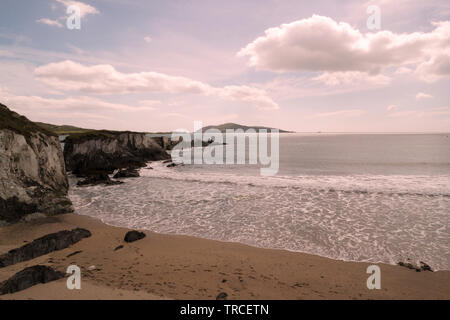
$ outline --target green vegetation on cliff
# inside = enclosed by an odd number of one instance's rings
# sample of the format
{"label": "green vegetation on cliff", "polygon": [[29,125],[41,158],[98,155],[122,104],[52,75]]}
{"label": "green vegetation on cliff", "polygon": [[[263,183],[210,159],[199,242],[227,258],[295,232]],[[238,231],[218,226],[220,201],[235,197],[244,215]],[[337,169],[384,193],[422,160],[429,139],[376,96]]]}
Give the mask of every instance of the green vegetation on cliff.
{"label": "green vegetation on cliff", "polygon": [[36,122],[36,124],[45,129],[59,135],[88,132],[91,131],[95,131],[91,129],[80,128],[75,126],[69,125],[57,125],[39,122]]}
{"label": "green vegetation on cliff", "polygon": [[35,132],[39,132],[51,136],[55,136],[56,134],[40,126],[29,120],[24,116],[22,116],[12,111],[4,105],[0,103],[0,129],[8,129],[24,136],[28,139],[30,137],[30,133]]}

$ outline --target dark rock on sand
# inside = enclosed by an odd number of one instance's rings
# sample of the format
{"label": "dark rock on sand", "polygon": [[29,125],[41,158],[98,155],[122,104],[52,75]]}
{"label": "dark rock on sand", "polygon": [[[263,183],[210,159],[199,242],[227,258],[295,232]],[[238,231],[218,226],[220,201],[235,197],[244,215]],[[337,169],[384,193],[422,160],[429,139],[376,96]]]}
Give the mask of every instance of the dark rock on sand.
{"label": "dark rock on sand", "polygon": [[409,269],[417,271],[415,272],[428,271],[433,272],[432,268],[427,264],[421,261],[420,262],[420,267],[416,266],[411,263],[398,262],[398,265],[404,267],[408,268]]}
{"label": "dark rock on sand", "polygon": [[4,267],[35,258],[57,250],[62,250],[78,242],[84,238],[90,237],[91,233],[85,229],[77,228],[72,230],[64,230],[59,232],[46,235],[31,242],[19,248],[13,249],[7,253],[0,256],[0,268]]}
{"label": "dark rock on sand", "polygon": [[48,215],[73,212],[72,204],[67,195],[69,186],[66,174],[62,150],[57,136],[24,117],[10,110],[0,103],[0,181],[5,182],[0,185],[0,226],[2,222],[15,223],[25,216],[37,212],[42,212]]}
{"label": "dark rock on sand", "polygon": [[118,246],[113,250],[115,251],[119,250],[125,247],[122,245],[120,245]]}
{"label": "dark rock on sand", "polygon": [[227,296],[228,297],[227,293],[223,292],[222,292],[218,294],[216,298],[216,300],[226,300]]}
{"label": "dark rock on sand", "polygon": [[169,164],[165,167],[170,167],[168,168],[173,167],[177,166],[177,164],[172,162],[172,163]]}
{"label": "dark rock on sand", "polygon": [[422,271],[428,271],[433,272],[432,268],[427,264],[421,261],[420,260],[421,267],[420,267]]}
{"label": "dark rock on sand", "polygon": [[101,172],[99,173],[91,174],[89,175],[85,178],[84,179],[77,182],[77,186],[89,186],[102,184],[109,185],[116,185],[121,184],[124,182],[120,181],[111,180],[109,176],[106,172]]}
{"label": "dark rock on sand", "polygon": [[66,256],[67,258],[71,257],[80,253],[82,253],[82,251],[80,250],[78,251],[76,251]]}
{"label": "dark rock on sand", "polygon": [[117,172],[117,173],[112,177],[116,179],[119,178],[126,178],[139,177],[139,173],[137,169],[133,168],[129,168],[125,169],[122,169]]}
{"label": "dark rock on sand", "polygon": [[41,283],[46,283],[57,280],[64,277],[64,275],[62,272],[56,271],[51,268],[47,266],[37,265],[26,268],[12,276],[12,277],[0,284],[0,295],[8,294],[20,291]]}
{"label": "dark rock on sand", "polygon": [[146,236],[145,233],[133,230],[134,231],[129,231],[125,236],[124,241],[127,242],[133,242],[141,239],[145,237]]}

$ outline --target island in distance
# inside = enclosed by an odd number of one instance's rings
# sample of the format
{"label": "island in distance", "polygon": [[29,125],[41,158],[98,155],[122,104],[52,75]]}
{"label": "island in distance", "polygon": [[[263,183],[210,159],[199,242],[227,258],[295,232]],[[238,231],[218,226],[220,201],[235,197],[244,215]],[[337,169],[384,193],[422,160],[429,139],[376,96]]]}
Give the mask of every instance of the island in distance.
{"label": "island in distance", "polygon": [[[203,132],[209,129],[217,129],[221,131],[222,132],[226,132],[227,129],[236,130],[241,129],[245,131],[249,129],[253,129],[257,131],[257,132],[264,129],[269,131],[270,133],[270,130],[274,130],[275,128],[266,127],[262,126],[247,126],[234,123],[224,123],[226,124],[216,125],[212,125],[203,127],[202,130]],[[278,129],[280,133],[295,133],[292,131],[288,131],[280,129]]]}

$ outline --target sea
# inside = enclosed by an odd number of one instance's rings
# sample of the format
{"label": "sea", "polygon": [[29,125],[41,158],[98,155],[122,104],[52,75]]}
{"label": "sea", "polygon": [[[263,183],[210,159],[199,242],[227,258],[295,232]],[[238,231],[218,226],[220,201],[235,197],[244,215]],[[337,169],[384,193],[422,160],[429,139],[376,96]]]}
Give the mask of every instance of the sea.
{"label": "sea", "polygon": [[260,165],[248,164],[220,165],[188,164],[171,167],[160,161],[152,162],[140,170],[140,178],[126,178],[123,185],[107,186],[75,187],[75,179],[71,178],[70,197],[77,213],[97,218],[110,225],[141,229],[166,234],[186,235],[231,242],[236,242],[258,247],[281,249],[318,255],[338,260],[396,264],[401,261],[425,262],[435,270],[450,270],[450,134],[379,134],[285,133],[279,137],[279,172],[272,176],[261,176]]}

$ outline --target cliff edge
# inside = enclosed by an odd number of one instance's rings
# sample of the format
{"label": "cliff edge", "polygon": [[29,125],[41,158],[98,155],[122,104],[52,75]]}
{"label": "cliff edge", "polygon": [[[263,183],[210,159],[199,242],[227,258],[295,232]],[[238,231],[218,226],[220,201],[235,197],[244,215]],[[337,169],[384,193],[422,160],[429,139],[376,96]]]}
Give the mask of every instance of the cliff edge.
{"label": "cliff edge", "polygon": [[56,135],[40,127],[26,118],[10,110],[4,105],[0,103],[0,222],[5,221],[9,223],[18,221],[23,217],[31,213],[40,212],[51,215],[73,211],[71,202],[66,194],[69,188],[61,146]]}

